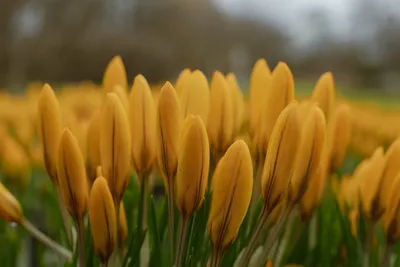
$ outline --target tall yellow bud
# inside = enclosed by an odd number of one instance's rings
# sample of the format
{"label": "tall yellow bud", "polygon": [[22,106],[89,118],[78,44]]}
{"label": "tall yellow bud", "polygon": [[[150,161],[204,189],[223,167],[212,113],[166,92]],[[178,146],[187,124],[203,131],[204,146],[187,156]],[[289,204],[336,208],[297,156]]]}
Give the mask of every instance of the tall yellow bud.
{"label": "tall yellow bud", "polygon": [[61,134],[61,114],[59,104],[57,100],[56,96],[52,88],[47,84],[45,84],[40,94],[38,104],[38,130],[40,141],[42,145],[43,149],[43,157],[46,169],[48,173],[54,184],[58,184],[57,172],[57,168],[56,164],[57,160],[57,155],[59,138]]}
{"label": "tall yellow bud", "polygon": [[95,111],[91,119],[87,132],[87,161],[86,163],[87,175],[90,182],[93,183],[97,176],[96,171],[97,167],[101,165],[100,152],[100,134],[101,116],[100,111]]}
{"label": "tall yellow bud", "polygon": [[341,104],[336,107],[333,113],[332,117],[328,123],[328,131],[327,135],[329,148],[330,162],[329,161],[330,170],[337,170],[341,165],[345,156],[350,139],[351,133],[350,108],[345,104]]}
{"label": "tall yellow bud", "polygon": [[317,103],[324,113],[326,120],[328,120],[334,108],[335,98],[335,89],[334,80],[333,76],[331,72],[327,72],[323,74],[322,74],[315,86],[312,94],[311,99]]}
{"label": "tall yellow bud", "polygon": [[214,248],[218,253],[223,254],[227,247],[233,243],[237,236],[239,228],[247,212],[250,203],[253,185],[253,172],[250,152],[245,142],[240,139],[232,144],[221,159],[217,167],[218,171],[216,171],[213,177],[213,188],[210,212],[207,226],[207,230]]}
{"label": "tall yellow bud", "polygon": [[210,107],[210,92],[208,83],[207,79],[203,73],[199,70],[196,70],[187,76],[186,80],[182,82],[181,88],[179,90],[179,96],[182,113],[184,118],[190,114],[195,115],[199,115],[203,121],[206,126],[207,124]]}
{"label": "tall yellow bud", "polygon": [[234,73],[229,73],[226,77],[231,94],[231,98],[233,99],[233,112],[232,112],[234,124],[234,129],[236,135],[240,130],[242,126],[244,118],[244,98],[241,90],[239,87],[236,77]]}
{"label": "tall yellow bud", "polygon": [[190,69],[188,68],[186,68],[180,72],[174,86],[178,94],[180,94],[183,89],[183,88],[187,86],[187,83],[190,79],[192,73]]}
{"label": "tall yellow bud", "polygon": [[278,118],[272,133],[265,160],[261,183],[261,192],[264,203],[264,206],[267,212],[271,212],[279,203],[283,201],[291,180],[297,152],[300,144],[301,130],[301,125],[299,115],[299,105],[296,101],[292,101],[281,113]]}
{"label": "tall yellow bud", "polygon": [[366,167],[359,171],[357,179],[359,179],[360,185],[360,196],[364,215],[369,219],[374,221],[378,221],[383,214],[382,208],[379,208],[380,204],[377,202],[379,199],[379,188],[381,181],[383,170],[385,164],[385,160],[382,147],[378,147],[374,153],[368,161]]}
{"label": "tall yellow bud", "polygon": [[156,147],[156,124],[155,107],[150,88],[145,78],[141,75],[137,75],[134,80],[130,96],[130,120],[131,134],[132,156],[133,167],[140,178],[144,172],[150,173],[155,159]]}
{"label": "tall yellow bud", "polygon": [[271,76],[271,72],[265,59],[260,58],[255,64],[253,68],[251,73],[249,86],[250,118],[250,131],[253,138],[255,133],[256,129],[259,129],[259,124],[261,120],[262,109],[265,104],[265,95],[268,89]]}
{"label": "tall yellow bud", "polygon": [[100,155],[102,170],[105,178],[107,179],[110,190],[114,200],[114,204],[118,205],[129,182],[130,156],[130,137],[128,120],[121,101],[115,93],[108,93],[104,102],[101,113],[100,138]]}
{"label": "tall yellow bud", "polygon": [[162,88],[158,103],[157,118],[157,132],[158,136],[157,139],[158,145],[157,158],[160,169],[164,177],[164,182],[168,185],[167,178],[174,178],[177,170],[178,158],[178,151],[180,139],[181,121],[181,112],[178,98],[176,93],[171,84],[168,81]]}
{"label": "tall yellow bud", "polygon": [[258,146],[258,150],[264,155],[265,155],[272,133],[273,129],[278,117],[282,111],[294,98],[294,83],[293,76],[287,64],[283,62],[279,62],[275,68],[272,74],[271,80],[270,87],[267,91],[265,96],[266,100],[265,104],[262,109],[260,127],[260,133],[259,138],[257,142]]}
{"label": "tall yellow bud", "polygon": [[210,112],[211,116],[209,118],[207,128],[210,144],[212,148],[214,153],[219,154],[223,154],[231,143],[233,136],[234,125],[233,118],[232,114],[233,110],[231,95],[229,91],[230,90],[227,82],[224,76],[220,72],[216,71],[213,75],[211,82],[210,89]]}
{"label": "tall yellow bud", "polygon": [[395,244],[400,237],[400,215],[399,211],[400,207],[400,195],[398,192],[398,188],[400,188],[400,173],[396,177],[391,190],[390,189],[389,198],[387,209],[383,217],[383,226],[386,237],[387,244]]}
{"label": "tall yellow bud", "polygon": [[102,263],[107,263],[116,245],[116,233],[117,229],[116,220],[115,209],[112,196],[108,187],[107,180],[103,177],[97,177],[93,184],[93,186],[90,195],[88,207],[94,251]]}
{"label": "tall yellow bud", "polygon": [[388,205],[389,200],[389,196],[388,192],[390,192],[397,174],[400,173],[400,138],[399,138],[393,142],[388,149],[385,155],[385,165],[382,176],[381,185],[379,189],[379,200],[382,209],[386,209]]}
{"label": "tall yellow bud", "polygon": [[183,217],[190,217],[202,204],[207,186],[210,160],[209,145],[206,130],[202,120],[197,114],[197,116],[189,115],[186,119],[183,128],[181,146],[179,155],[177,176],[176,179],[176,200],[177,206]]}
{"label": "tall yellow bud", "polygon": [[301,141],[297,156],[296,163],[295,163],[293,176],[290,183],[289,192],[289,201],[296,203],[301,199],[307,189],[311,177],[312,177],[317,173],[320,163],[325,141],[326,128],[324,115],[321,109],[314,105],[311,109],[305,122],[302,128]]}
{"label": "tall yellow bud", "polygon": [[77,141],[69,129],[64,129],[61,136],[59,144],[57,169],[62,197],[67,208],[71,215],[75,219],[82,218],[87,208],[88,190],[86,174],[83,156],[82,155]]}
{"label": "tall yellow bud", "polygon": [[107,66],[103,77],[103,87],[106,93],[107,92],[113,92],[114,88],[116,85],[120,85],[125,90],[127,90],[128,86],[127,77],[125,67],[121,57],[120,56],[116,56],[111,59],[111,60]]}
{"label": "tall yellow bud", "polygon": [[12,222],[21,223],[23,219],[23,216],[22,209],[19,203],[14,197],[1,182],[0,184],[0,218],[8,222]]}

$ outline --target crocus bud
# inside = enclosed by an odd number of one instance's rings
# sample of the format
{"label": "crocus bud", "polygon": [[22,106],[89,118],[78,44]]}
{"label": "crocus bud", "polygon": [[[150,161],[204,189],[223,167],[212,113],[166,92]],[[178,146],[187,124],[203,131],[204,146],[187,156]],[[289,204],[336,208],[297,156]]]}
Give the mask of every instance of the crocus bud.
{"label": "crocus bud", "polygon": [[130,137],[128,120],[121,101],[115,93],[108,93],[102,108],[100,134],[100,155],[102,170],[105,178],[107,179],[110,190],[114,200],[114,204],[118,205],[129,182],[130,156]]}
{"label": "crocus bud", "polygon": [[374,221],[378,221],[383,214],[382,209],[378,208],[381,205],[375,201],[378,199],[379,201],[379,196],[378,196],[383,170],[385,164],[385,160],[382,147],[378,147],[374,153],[368,161],[366,167],[359,171],[357,179],[360,181],[360,198],[362,205],[364,215],[369,219]]}
{"label": "crocus bud", "polygon": [[296,156],[300,142],[301,130],[301,126],[299,116],[299,104],[295,101],[294,101],[286,107],[279,116],[272,133],[265,160],[261,183],[261,191],[264,204],[267,212],[271,212],[279,203],[283,201],[293,172]]}
{"label": "crocus bud", "polygon": [[96,168],[101,165],[100,154],[100,129],[101,119],[99,111],[95,111],[91,119],[87,134],[87,161],[86,166],[88,178],[92,184],[96,177]]}
{"label": "crocus bud", "polygon": [[129,106],[128,96],[127,93],[126,89],[125,89],[120,85],[115,85],[113,89],[113,91],[119,98],[120,99],[123,106],[126,112],[128,112]]}
{"label": "crocus bud", "polygon": [[116,234],[117,229],[116,222],[116,214],[112,196],[108,187],[107,180],[103,177],[97,177],[93,184],[89,200],[89,215],[94,251],[102,263],[107,263],[116,245]]}
{"label": "crocus bud", "polygon": [[57,155],[59,138],[61,134],[61,116],[59,104],[57,100],[56,96],[52,88],[47,84],[45,84],[40,94],[38,105],[38,130],[40,141],[42,145],[43,149],[43,158],[46,169],[51,179],[54,184],[58,184],[57,172],[57,168],[56,164],[57,160]]}
{"label": "crocus bud", "polygon": [[195,115],[199,115],[203,121],[206,126],[207,124],[210,107],[210,92],[207,79],[204,75],[200,70],[196,70],[189,75],[181,84],[181,87],[178,92],[179,92],[180,105],[181,107],[183,118],[190,114]]}
{"label": "crocus bud", "polygon": [[132,155],[133,168],[140,178],[144,172],[150,173],[155,159],[156,147],[156,120],[154,103],[150,88],[145,78],[141,75],[137,75],[134,80],[130,96],[130,125],[131,133]]}
{"label": "crocus bud", "polygon": [[392,187],[389,194],[389,199],[387,209],[383,217],[383,225],[384,231],[386,238],[386,242],[389,244],[395,244],[400,237],[400,215],[399,211],[400,207],[400,194],[397,192],[400,187],[400,173],[396,177]]}
{"label": "crocus bud", "polygon": [[275,68],[272,74],[271,78],[271,82],[265,96],[266,100],[265,104],[262,109],[260,127],[260,131],[259,138],[257,142],[258,146],[258,150],[264,155],[265,155],[273,129],[278,117],[282,111],[294,98],[294,82],[292,74],[287,64],[283,62],[279,62]]}
{"label": "crocus bud", "polygon": [[208,134],[211,147],[214,153],[219,154],[223,154],[229,146],[231,144],[233,135],[234,125],[232,113],[232,102],[231,95],[229,91],[229,87],[227,82],[224,76],[220,72],[216,71],[213,75],[211,82],[210,89],[210,115],[207,127]]}
{"label": "crocus bud", "polygon": [[86,174],[84,160],[77,141],[69,129],[65,128],[62,133],[59,144],[58,164],[57,167],[60,186],[63,200],[69,212],[74,219],[82,218],[87,208],[88,190]]}
{"label": "crocus bud", "polygon": [[19,203],[14,197],[1,182],[0,184],[0,218],[8,222],[14,222],[19,223],[21,222],[23,218],[22,209]]}
{"label": "crocus bud", "polygon": [[250,152],[244,141],[240,140],[233,143],[228,149],[218,164],[217,169],[213,177],[213,185],[211,205],[207,226],[207,230],[214,248],[223,253],[227,248],[236,238],[241,224],[247,212],[250,203],[253,185],[253,172]]}
{"label": "crocus bud", "polygon": [[271,76],[271,72],[269,68],[265,59],[259,59],[255,64],[252,70],[250,78],[249,89],[249,98],[250,106],[249,104],[250,112],[250,133],[253,138],[257,129],[259,132],[259,126],[260,126],[262,110],[265,104],[265,95],[268,90]]}
{"label": "crocus bud", "polygon": [[181,114],[179,102],[176,92],[170,83],[166,82],[162,88],[158,103],[157,118],[157,137],[158,147],[157,156],[158,164],[164,178],[165,185],[168,185],[168,178],[174,178],[177,170],[178,158],[178,151],[180,138],[181,122],[182,117]]}
{"label": "crocus bud", "polygon": [[350,123],[350,110],[348,106],[344,104],[342,104],[336,107],[328,124],[328,130],[327,135],[330,154],[330,170],[337,170],[341,165],[343,161],[350,139],[351,124]]}
{"label": "crocus bud", "polygon": [[329,119],[334,107],[335,97],[335,88],[333,76],[331,72],[327,72],[323,74],[322,74],[318,81],[317,82],[314,88],[311,99],[317,103],[324,113],[324,114],[327,121]]}
{"label": "crocus bud", "polygon": [[187,86],[187,83],[190,79],[191,73],[192,73],[190,69],[188,68],[186,68],[180,72],[174,86],[178,94],[183,90],[183,88]]}
{"label": "crocus bud", "polygon": [[314,175],[310,176],[309,180],[309,184],[301,200],[299,205],[300,209],[301,219],[304,221],[308,221],[312,216],[313,211],[318,205],[324,189],[325,185],[325,175],[324,168],[321,163],[319,167]]}
{"label": "crocus bud", "polygon": [[239,87],[236,77],[234,73],[229,73],[226,77],[227,82],[231,93],[231,97],[233,100],[233,112],[232,112],[234,124],[234,131],[236,135],[240,130],[242,126],[244,117],[244,98],[241,90]]}
{"label": "crocus bud", "polygon": [[106,93],[113,91],[115,86],[118,85],[122,86],[123,90],[127,90],[127,77],[125,67],[121,57],[119,56],[114,56],[107,66],[103,77],[103,87]]}
{"label": "crocus bud", "polygon": [[319,167],[323,150],[325,143],[326,128],[324,115],[321,109],[314,105],[311,109],[305,122],[302,127],[301,141],[299,149],[297,153],[296,164],[295,162],[293,176],[290,183],[288,199],[293,203],[297,203],[304,194],[308,186],[311,177],[315,175]]}
{"label": "crocus bud", "polygon": [[210,160],[209,144],[205,127],[202,120],[199,115],[196,116],[190,115],[185,120],[182,130],[182,137],[178,163],[178,168],[176,180],[176,203],[179,210],[185,218],[192,216],[195,211],[201,206],[207,186]]}
{"label": "crocus bud", "polygon": [[385,164],[384,169],[382,175],[381,184],[379,188],[379,201],[382,209],[386,209],[388,205],[389,197],[390,194],[388,194],[393,186],[394,181],[398,173],[400,173],[400,138],[399,138],[391,144],[387,151],[385,155]]}

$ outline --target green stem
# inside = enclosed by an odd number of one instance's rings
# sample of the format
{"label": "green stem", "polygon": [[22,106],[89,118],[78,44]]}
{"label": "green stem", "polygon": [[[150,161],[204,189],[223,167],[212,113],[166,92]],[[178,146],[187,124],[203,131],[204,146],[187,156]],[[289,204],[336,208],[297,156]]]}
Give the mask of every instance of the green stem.
{"label": "green stem", "polygon": [[142,192],[141,192],[143,195],[143,209],[142,226],[142,230],[146,230],[148,226],[147,219],[148,221],[148,199],[149,189],[148,191],[149,185],[149,178],[147,174],[145,173],[143,173],[139,179],[142,184],[143,182]]}
{"label": "green stem", "polygon": [[171,259],[171,263],[173,262],[174,250],[174,236],[175,238],[174,231],[174,187],[173,178],[169,176],[168,181],[168,221],[169,233],[170,253]]}
{"label": "green stem", "polygon": [[24,218],[20,224],[22,227],[38,240],[51,249],[59,255],[65,259],[69,260],[72,259],[72,252],[62,246],[51,239],[43,233],[25,218]]}
{"label": "green stem", "polygon": [[83,218],[79,218],[78,220],[77,218],[78,239],[79,258],[79,267],[83,267],[86,266],[85,255],[85,230]]}
{"label": "green stem", "polygon": [[279,267],[280,266],[285,253],[286,252],[290,237],[291,237],[294,227],[295,215],[296,215],[294,210],[290,213],[286,227],[287,229],[285,232],[281,242],[278,247],[276,257],[274,261],[273,261],[275,266]]}
{"label": "green stem", "polygon": [[182,266],[182,262],[185,257],[186,241],[186,239],[189,221],[189,217],[183,216],[184,215],[181,216],[179,232],[178,245],[177,250],[175,267],[180,267]]}
{"label": "green stem", "polygon": [[273,246],[275,242],[282,230],[284,226],[288,216],[290,213],[291,209],[289,206],[288,209],[287,207],[279,218],[277,222],[272,229],[263,247],[260,257],[259,257],[256,265],[254,266],[261,266],[264,261],[268,256],[268,254]]}
{"label": "green stem", "polygon": [[364,245],[363,262],[363,267],[369,267],[370,265],[370,254],[372,247],[372,243],[374,235],[374,230],[375,228],[374,223],[368,220],[366,222],[367,226],[365,246]]}
{"label": "green stem", "polygon": [[73,245],[75,244],[75,240],[73,240],[72,235],[72,225],[70,219],[69,214],[65,205],[62,199],[60,188],[58,184],[54,184],[54,185],[56,192],[57,199],[60,211],[64,225],[67,235],[69,243]]}
{"label": "green stem", "polygon": [[222,257],[223,253],[218,251],[219,250],[213,249],[212,255],[211,258],[209,267],[218,267],[220,266],[222,261]]}
{"label": "green stem", "polygon": [[239,262],[239,267],[247,267],[249,263],[252,254],[253,254],[254,250],[256,247],[259,239],[261,235],[260,234],[264,228],[265,225],[268,217],[268,213],[264,207],[261,213],[255,229],[249,242],[248,246],[244,250],[243,256]]}
{"label": "green stem", "polygon": [[390,267],[391,265],[391,258],[393,246],[391,244],[387,244],[386,246],[384,255],[380,266],[383,267]]}

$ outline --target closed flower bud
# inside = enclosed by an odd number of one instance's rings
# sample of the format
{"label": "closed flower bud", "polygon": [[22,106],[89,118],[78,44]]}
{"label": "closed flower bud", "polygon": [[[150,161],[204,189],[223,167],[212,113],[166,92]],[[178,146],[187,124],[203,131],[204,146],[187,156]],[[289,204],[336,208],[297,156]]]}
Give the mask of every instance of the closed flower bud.
{"label": "closed flower bud", "polygon": [[128,96],[126,90],[120,85],[115,85],[113,89],[113,92],[118,96],[121,101],[122,104],[126,112],[128,112],[129,106]]}
{"label": "closed flower bud", "polygon": [[181,107],[183,118],[190,114],[195,115],[199,115],[203,121],[206,126],[207,124],[210,107],[210,92],[207,79],[204,75],[200,70],[194,70],[182,83],[181,87],[178,92],[179,92],[180,105]]}
{"label": "closed flower bud", "polygon": [[383,213],[379,207],[379,203],[377,202],[379,199],[379,186],[381,181],[383,170],[385,164],[385,160],[382,147],[378,147],[373,154],[369,160],[368,158],[367,165],[363,169],[359,171],[357,175],[360,183],[360,196],[364,215],[369,219],[375,221],[379,220]]}
{"label": "closed flower bud", "polygon": [[115,93],[108,93],[102,108],[100,134],[100,155],[102,170],[105,178],[107,179],[110,190],[114,200],[114,204],[118,205],[129,182],[130,156],[130,137],[128,120],[121,101]]}
{"label": "closed flower bud", "polygon": [[57,168],[56,164],[57,160],[57,155],[59,138],[61,134],[61,116],[59,104],[52,88],[47,84],[45,84],[40,94],[38,105],[38,127],[39,137],[43,147],[43,157],[46,169],[54,184],[58,184],[57,173]]}
{"label": "closed flower bud", "polygon": [[183,89],[183,88],[187,86],[187,83],[190,79],[192,73],[190,69],[188,68],[184,68],[186,69],[182,70],[177,79],[174,86],[178,94],[180,94]]}
{"label": "closed flower bud", "polygon": [[329,119],[334,107],[335,97],[335,88],[333,76],[331,72],[327,72],[323,74],[322,74],[315,86],[312,95],[312,100],[316,102],[322,110],[324,114],[327,121]]}
{"label": "closed flower bud", "polygon": [[93,183],[97,176],[96,173],[96,168],[101,165],[100,154],[100,126],[101,122],[100,111],[95,111],[91,119],[89,127],[87,133],[87,159],[86,166],[88,178],[91,183]]}
{"label": "closed flower bud", "polygon": [[144,172],[150,173],[155,159],[156,147],[155,140],[156,142],[156,120],[154,103],[150,88],[145,78],[141,75],[137,75],[134,80],[130,97],[130,120],[132,155],[132,160],[134,169],[140,178]]}
{"label": "closed flower bud", "polygon": [[306,190],[311,177],[315,175],[319,167],[322,154],[325,143],[326,128],[324,115],[321,109],[316,106],[313,106],[310,111],[306,120],[303,126],[300,146],[297,155],[296,163],[295,163],[293,176],[290,183],[289,196],[289,201],[296,204],[301,198]]}
{"label": "closed flower bud", "polygon": [[242,92],[240,88],[239,87],[236,77],[234,73],[229,73],[226,77],[233,101],[233,112],[232,112],[234,124],[234,131],[236,135],[240,130],[242,126],[244,117],[244,100]]}
{"label": "closed flower bud", "polygon": [[265,160],[261,183],[261,192],[265,207],[267,212],[271,212],[279,203],[283,201],[288,188],[290,180],[292,176],[296,156],[300,142],[301,131],[301,127],[299,115],[299,104],[294,101],[285,108],[279,116],[272,133]]}
{"label": "closed flower bud", "polygon": [[304,221],[308,221],[312,216],[313,211],[318,205],[322,195],[325,185],[325,181],[326,177],[325,175],[324,168],[321,163],[319,167],[314,175],[310,176],[309,180],[309,184],[306,191],[301,199],[300,204],[300,209],[301,219]]}
{"label": "closed flower bud", "polygon": [[262,110],[265,104],[265,97],[266,93],[269,89],[269,85],[271,76],[271,72],[269,68],[265,59],[259,59],[255,64],[252,70],[250,78],[249,89],[249,98],[250,106],[249,104],[250,112],[250,132],[253,138],[257,129],[259,129],[259,125],[261,121]]}
{"label": "closed flower bud", "polygon": [[103,77],[103,87],[106,93],[107,92],[113,92],[114,88],[116,85],[120,85],[125,90],[127,90],[127,77],[125,67],[123,62],[120,56],[114,56],[107,66]]}
{"label": "closed flower bud", "polygon": [[69,129],[64,129],[60,138],[59,147],[58,163],[57,167],[60,186],[62,197],[67,208],[71,215],[75,219],[81,218],[83,217],[87,207],[88,191],[87,181],[83,156],[82,155],[77,141]]}
{"label": "closed flower bud", "polygon": [[0,185],[0,218],[8,222],[14,222],[19,223],[22,221],[23,217],[22,211],[21,207],[19,203],[9,191],[4,186],[1,182]]}
{"label": "closed flower bud", "polygon": [[236,238],[241,224],[247,212],[250,203],[253,185],[253,172],[250,152],[244,141],[240,140],[232,144],[220,161],[217,167],[218,171],[216,171],[213,177],[213,186],[211,206],[207,226],[207,230],[214,248],[222,253]]}
{"label": "closed flower bud", "polygon": [[350,139],[351,124],[350,119],[350,110],[348,106],[344,104],[340,104],[334,111],[332,117],[328,123],[328,130],[327,135],[330,154],[330,163],[329,161],[330,170],[337,170],[341,166],[346,153],[347,149]]}
{"label": "closed flower bud", "polygon": [[396,177],[392,187],[389,194],[389,199],[387,209],[383,217],[383,227],[386,237],[386,242],[389,244],[395,244],[400,237],[400,215],[399,211],[400,207],[400,194],[397,192],[400,187],[400,173]]}
{"label": "closed flower bud", "polygon": [[400,173],[400,138],[399,138],[391,144],[387,151],[385,155],[385,165],[382,176],[381,185],[379,189],[379,202],[381,205],[380,209],[386,209],[388,205],[389,197],[388,191],[390,192],[397,174]]}
{"label": "closed flower bud", "polygon": [[217,71],[213,75],[211,82],[210,89],[211,90],[210,95],[210,116],[208,122],[207,129],[211,147],[212,147],[214,153],[219,154],[223,154],[232,142],[234,126],[233,118],[232,114],[233,110],[231,95],[229,91],[229,87],[227,82],[225,78],[221,73]]}
{"label": "closed flower bud", "polygon": [[117,229],[115,213],[116,214],[112,196],[108,187],[107,180],[103,177],[97,177],[93,184],[89,200],[89,215],[94,251],[102,263],[107,263],[116,245],[116,234]]}
{"label": "closed flower bud", "polygon": [[202,204],[207,186],[210,160],[209,144],[205,127],[201,118],[198,116],[189,115],[186,119],[183,128],[181,144],[178,162],[178,167],[176,181],[176,200],[177,206],[181,213],[185,217],[190,217]]}
{"label": "closed flower bud", "polygon": [[157,158],[159,167],[163,175],[165,184],[168,185],[167,178],[174,178],[177,170],[179,144],[180,140],[181,120],[182,119],[179,102],[175,91],[171,84],[168,81],[162,88],[158,103],[157,118],[157,139],[158,145]]}
{"label": "closed flower bud", "polygon": [[287,64],[283,62],[279,62],[272,74],[270,86],[265,95],[266,101],[261,112],[260,132],[259,139],[257,143],[259,152],[265,155],[273,129],[278,117],[282,111],[294,98],[294,83],[292,74]]}

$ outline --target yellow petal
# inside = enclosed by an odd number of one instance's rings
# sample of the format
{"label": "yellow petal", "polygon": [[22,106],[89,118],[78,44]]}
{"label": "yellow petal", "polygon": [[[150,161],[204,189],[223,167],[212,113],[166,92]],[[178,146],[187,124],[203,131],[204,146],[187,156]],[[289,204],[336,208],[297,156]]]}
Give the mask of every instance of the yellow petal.
{"label": "yellow petal", "polygon": [[129,180],[130,158],[130,141],[129,126],[126,114],[121,101],[115,93],[108,93],[102,108],[101,115],[100,148],[100,155],[102,170],[105,178],[107,179],[111,194],[113,195],[114,203],[119,205],[119,203],[128,184]]}
{"label": "yellow petal", "polygon": [[129,107],[128,100],[128,96],[126,90],[120,85],[115,85],[113,89],[113,92],[118,96],[122,103],[125,110],[128,111],[128,105]]}
{"label": "yellow petal", "polygon": [[322,74],[318,81],[317,82],[314,88],[311,99],[316,102],[317,102],[320,108],[321,108],[325,115],[326,120],[328,120],[329,119],[334,107],[335,97],[335,88],[333,76],[331,72],[327,72],[323,74]]}
{"label": "yellow petal", "polygon": [[266,156],[262,177],[261,190],[264,203],[269,213],[283,200],[289,186],[289,183],[292,176],[296,155],[300,143],[301,127],[299,116],[299,104],[295,101],[294,101],[286,107],[279,116],[271,136],[270,142]]}
{"label": "yellow petal", "polygon": [[22,209],[19,203],[9,191],[4,186],[1,182],[0,184],[0,218],[8,222],[14,222],[19,223],[21,222],[23,218]]}
{"label": "yellow petal", "polygon": [[121,57],[120,56],[116,56],[111,59],[111,60],[107,66],[103,77],[103,87],[106,93],[111,92],[113,91],[115,86],[118,85],[122,86],[123,90],[127,90],[127,77],[125,67]]}
{"label": "yellow petal", "polygon": [[167,81],[162,88],[158,102],[157,119],[157,159],[159,167],[163,175],[165,185],[168,186],[168,179],[174,179],[177,170],[181,123],[182,117],[178,98],[173,86]]}
{"label": "yellow petal", "polygon": [[290,102],[294,100],[294,83],[292,74],[287,64],[283,62],[279,62],[272,74],[270,86],[265,95],[266,99],[265,105],[263,106],[262,110],[260,126],[260,134],[258,142],[258,149],[265,155],[268,145],[273,129],[278,117],[282,111]]}
{"label": "yellow petal", "polygon": [[325,141],[326,128],[324,115],[321,109],[316,106],[313,106],[310,111],[308,117],[303,126],[300,146],[297,155],[296,163],[295,163],[293,176],[291,180],[289,194],[289,200],[296,204],[301,199],[307,188],[310,178],[315,175],[319,167]]}
{"label": "yellow petal", "polygon": [[242,126],[244,118],[244,98],[241,90],[239,87],[236,77],[234,73],[229,73],[226,77],[231,94],[231,98],[233,99],[233,110],[232,114],[233,116],[235,134],[239,132]]}
{"label": "yellow petal", "polygon": [[154,103],[150,88],[146,80],[141,74],[135,77],[132,88],[130,98],[130,121],[133,167],[140,178],[144,172],[150,173],[155,159],[156,147],[156,120]]}
{"label": "yellow petal", "polygon": [[232,144],[220,161],[219,166],[220,171],[215,173],[213,179],[213,188],[210,212],[207,226],[207,230],[212,242],[213,246],[223,251],[234,241],[237,236],[239,228],[247,212],[251,197],[253,185],[253,172],[250,152],[244,141],[240,140]]}
{"label": "yellow petal", "polygon": [[112,196],[108,187],[107,180],[103,177],[97,177],[93,184],[89,200],[89,216],[94,250],[101,262],[106,263],[110,257],[116,245],[116,215]]}
{"label": "yellow petal", "polygon": [[320,163],[320,165],[315,174],[315,175],[311,176],[307,189],[300,202],[300,207],[301,217],[303,221],[308,221],[312,216],[314,210],[318,204],[322,194],[325,187],[325,180],[326,178],[324,174],[323,168]]}
{"label": "yellow petal", "polygon": [[45,84],[40,94],[38,105],[38,130],[41,143],[43,147],[43,157],[46,169],[54,184],[58,184],[57,173],[57,168],[56,164],[57,158],[57,154],[59,138],[61,134],[61,114],[59,104],[57,100],[56,96],[52,88],[47,84]]}
{"label": "yellow petal", "polygon": [[183,128],[181,145],[178,163],[178,168],[176,180],[176,200],[177,206],[181,213],[186,218],[192,216],[195,211],[200,207],[203,201],[205,192],[207,187],[210,158],[209,145],[206,130],[202,120],[197,114],[197,116],[189,115],[186,119]]}
{"label": "yellow petal", "polygon": [[121,238],[120,243],[121,248],[123,248],[125,245],[127,240],[128,234],[128,230],[127,223],[126,214],[124,206],[123,201],[120,202],[119,219],[119,227],[118,225],[119,237]]}
{"label": "yellow petal", "polygon": [[88,190],[84,161],[77,141],[69,129],[64,129],[60,139],[58,161],[57,167],[60,186],[63,200],[72,217],[76,219],[83,217],[87,208]]}
{"label": "yellow petal", "polygon": [[233,118],[232,114],[233,110],[231,95],[229,91],[229,87],[227,82],[224,76],[220,72],[216,71],[213,76],[211,81],[210,90],[211,90],[210,95],[210,116],[208,122],[207,129],[211,147],[217,153],[224,153],[228,147],[231,143],[233,136],[234,125]]}
{"label": "yellow petal", "polygon": [[184,68],[186,69],[182,70],[177,79],[174,86],[178,94],[180,94],[183,88],[187,86],[187,82],[190,80],[191,74],[191,70],[188,68]]}
{"label": "yellow petal", "polygon": [[386,237],[389,244],[395,243],[400,237],[400,215],[399,211],[400,207],[400,195],[398,192],[398,188],[400,188],[400,174],[398,174],[395,179],[392,188],[389,193],[389,199],[387,208],[385,213],[383,217],[383,226]]}

